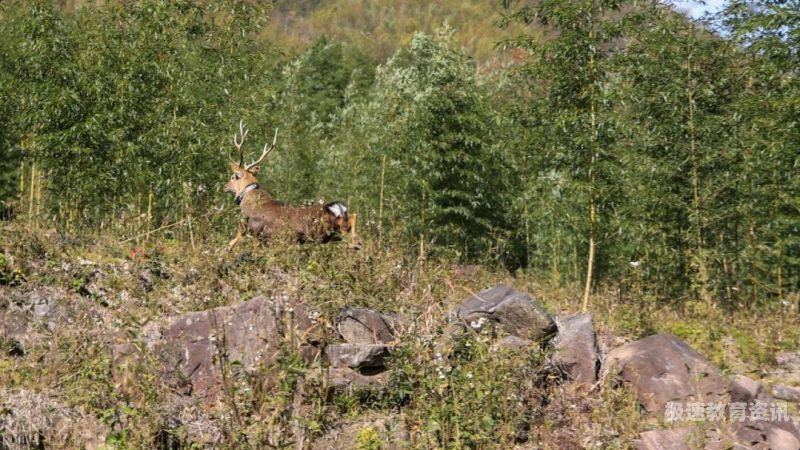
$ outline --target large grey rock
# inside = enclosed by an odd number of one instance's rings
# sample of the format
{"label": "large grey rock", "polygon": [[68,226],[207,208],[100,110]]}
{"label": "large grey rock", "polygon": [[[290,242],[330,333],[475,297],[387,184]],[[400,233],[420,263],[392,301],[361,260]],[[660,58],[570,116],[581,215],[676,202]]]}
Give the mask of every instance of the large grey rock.
{"label": "large grey rock", "polygon": [[372,344],[389,343],[394,341],[394,336],[387,320],[380,314],[372,310],[365,308],[347,307],[342,310],[337,318],[336,323],[337,329],[344,340],[349,343],[368,344]]}
{"label": "large grey rock", "polygon": [[697,446],[693,445],[693,429],[689,427],[679,427],[679,428],[655,430],[644,432],[639,435],[638,439],[634,440],[633,445],[636,450],[691,450]]}
{"label": "large grey rock", "polygon": [[318,368],[312,369],[307,372],[305,382],[329,388],[332,394],[339,393],[350,393],[361,390],[383,390],[388,387],[390,372],[378,369],[355,370],[348,368],[329,368]]}
{"label": "large grey rock", "polygon": [[537,341],[541,341],[553,335],[557,329],[553,320],[543,307],[529,295],[506,286],[499,285],[495,287],[482,291],[465,299],[456,310],[456,316],[471,326],[476,326],[487,320],[498,324],[506,333],[522,338]]}
{"label": "large grey rock", "polygon": [[570,380],[588,387],[596,382],[600,366],[599,351],[591,313],[583,313],[564,317],[556,317],[556,322],[558,329],[557,335],[552,342],[554,347],[553,362],[565,369]]}
{"label": "large grey rock", "polygon": [[674,401],[718,402],[723,400],[728,391],[729,383],[714,365],[675,336],[668,334],[656,334],[611,351],[606,358],[602,378],[620,377],[623,382],[632,386],[640,402],[648,413],[663,414],[667,402]]}
{"label": "large grey rock", "polygon": [[325,354],[331,366],[335,368],[347,367],[352,369],[371,368],[380,368],[384,367],[384,360],[389,354],[389,347],[382,344],[332,344],[325,347]]}

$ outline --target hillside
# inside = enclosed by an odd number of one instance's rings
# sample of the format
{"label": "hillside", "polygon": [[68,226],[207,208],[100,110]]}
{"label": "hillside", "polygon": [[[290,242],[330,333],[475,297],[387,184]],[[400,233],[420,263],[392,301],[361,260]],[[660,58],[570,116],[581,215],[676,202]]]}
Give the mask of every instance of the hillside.
{"label": "hillside", "polygon": [[498,25],[501,15],[506,12],[498,2],[472,1],[449,1],[393,0],[377,2],[362,0],[324,0],[304,2],[277,1],[271,16],[271,22],[265,30],[265,36],[269,39],[294,48],[301,48],[323,35],[336,41],[346,42],[357,48],[362,49],[378,62],[383,62],[398,49],[409,42],[415,32],[433,33],[445,26],[452,28],[454,45],[476,60],[480,66],[498,65],[509,56],[497,52],[496,47],[500,41],[515,37],[526,29],[516,24],[502,30]]}
{"label": "hillside", "polygon": [[168,0],[82,1],[9,0],[0,3],[0,450],[35,449],[579,449],[800,449],[800,130],[799,21],[793,2],[729,1],[711,22],[694,22],[661,1],[557,0],[506,2]]}
{"label": "hillside", "polygon": [[[265,245],[247,239],[231,253],[209,235],[196,245],[168,239],[122,245],[107,237],[77,240],[46,230],[31,232],[7,223],[3,227],[0,303],[0,384],[4,393],[0,435],[5,448],[229,448],[258,448],[293,445],[304,448],[423,448],[441,445],[469,448],[627,448],[639,433],[664,426],[663,415],[650,415],[638,405],[648,403],[634,387],[618,386],[608,374],[595,385],[595,371],[575,372],[574,366],[557,363],[567,348],[591,362],[592,347],[581,347],[580,339],[594,339],[594,332],[561,339],[555,351],[509,333],[508,323],[469,319],[463,332],[454,313],[461,303],[486,288],[500,283],[531,294],[551,314],[559,316],[559,337],[567,331],[581,293],[577,286],[556,287],[538,282],[533,275],[439,261],[416,261],[367,239],[359,252],[340,244],[327,246]],[[759,378],[766,392],[797,392],[784,384],[800,381],[797,316],[792,314],[754,316],[749,311],[729,316],[697,304],[681,311],[619,296],[620,292],[598,292],[593,323],[605,368],[617,348],[658,332],[677,335],[699,351],[697,364],[718,365],[726,377],[741,374]],[[378,357],[373,344],[340,344],[346,339],[359,342],[361,326],[386,335],[390,354]],[[514,333],[533,333],[535,322],[525,322]],[[363,365],[355,372],[335,359]],[[284,305],[276,317],[269,320],[272,305]],[[632,300],[643,306],[630,314]],[[349,353],[355,347],[371,356]],[[216,341],[229,350],[213,350]]]}

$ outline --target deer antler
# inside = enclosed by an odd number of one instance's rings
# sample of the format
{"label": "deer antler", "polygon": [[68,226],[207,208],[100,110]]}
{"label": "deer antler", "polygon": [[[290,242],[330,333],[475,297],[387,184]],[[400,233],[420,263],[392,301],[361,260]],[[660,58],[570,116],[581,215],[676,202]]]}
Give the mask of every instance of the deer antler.
{"label": "deer antler", "polygon": [[278,132],[278,128],[276,128],[273,140],[270,146],[268,142],[263,147],[261,156],[257,160],[252,163],[246,165],[244,170],[248,170],[262,162],[268,155],[270,153],[275,149],[277,140]]}
{"label": "deer antler", "polygon": [[[244,154],[242,150],[242,146],[246,137],[248,133],[248,129],[240,119],[239,128],[239,134],[234,133],[233,140],[234,146],[239,153],[240,158],[238,164],[241,166],[244,162]],[[228,155],[231,162],[237,162],[231,158],[230,151]]]}

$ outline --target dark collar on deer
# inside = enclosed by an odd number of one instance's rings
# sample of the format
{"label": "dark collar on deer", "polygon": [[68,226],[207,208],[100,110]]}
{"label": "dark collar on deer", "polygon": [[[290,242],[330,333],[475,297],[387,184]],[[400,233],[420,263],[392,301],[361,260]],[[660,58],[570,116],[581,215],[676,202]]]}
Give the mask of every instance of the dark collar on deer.
{"label": "dark collar on deer", "polygon": [[258,183],[252,183],[245,187],[245,188],[241,193],[236,196],[235,201],[237,205],[241,204],[246,194],[260,187]]}

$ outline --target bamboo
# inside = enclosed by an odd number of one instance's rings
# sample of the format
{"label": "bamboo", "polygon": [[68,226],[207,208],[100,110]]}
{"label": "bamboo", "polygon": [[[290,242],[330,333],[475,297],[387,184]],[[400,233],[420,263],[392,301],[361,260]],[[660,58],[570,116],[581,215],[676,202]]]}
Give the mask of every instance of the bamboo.
{"label": "bamboo", "polygon": [[526,266],[530,266],[530,246],[529,223],[529,216],[528,203],[526,199],[524,209],[524,218],[525,240],[525,260]]}
{"label": "bamboo", "polygon": [[152,228],[152,213],[153,193],[152,188],[149,189],[148,196],[148,203],[146,220],[148,232],[143,236],[149,236]]}
{"label": "bamboo", "polygon": [[39,227],[39,219],[41,216],[42,192],[43,179],[43,175],[41,169],[37,173],[37,186],[36,184],[37,189],[35,207],[35,221],[36,227]]}
{"label": "bamboo", "polygon": [[783,293],[782,286],[783,282],[782,275],[782,244],[781,240],[778,240],[777,245],[777,262],[776,260],[777,268],[777,288],[778,300],[781,301],[783,300]]}
{"label": "bamboo", "polygon": [[378,227],[379,239],[378,239],[382,244],[383,224],[384,193],[385,181],[386,162],[387,156],[383,154],[382,160],[381,171],[380,185],[379,206]]}
{"label": "bamboo", "polygon": [[32,226],[34,209],[35,184],[36,165],[34,160],[32,163],[31,172],[30,178],[31,176],[30,186],[28,212],[28,222],[29,226]]}
{"label": "bamboo", "polygon": [[[596,118],[596,111],[594,85],[590,85],[590,119],[594,145],[590,149],[592,153],[589,167],[590,179],[589,193],[590,211],[589,250],[583,299],[582,309],[583,313],[588,311],[593,275],[596,241],[596,224],[597,218],[596,197],[596,177],[595,170],[598,140]],[[593,46],[590,54],[589,65],[593,76],[595,68],[595,47]],[[594,33],[593,24],[591,24],[590,37],[590,41],[594,39]],[[594,17],[595,1],[592,5],[593,8],[590,22]],[[591,83],[595,83],[594,78]]]}
{"label": "bamboo", "polygon": [[[138,235],[119,241],[120,244],[126,243],[152,234],[157,232],[177,226],[182,224],[187,220],[185,219],[180,220],[180,221],[165,225],[160,227]],[[231,211],[238,209],[238,207],[233,207],[233,208],[226,210],[217,211],[215,210],[198,217],[199,218],[204,218],[209,216]]]}
{"label": "bamboo", "polygon": [[[136,231],[137,235],[141,230],[141,216],[142,212],[141,211],[142,193],[140,191],[137,195],[136,210],[136,218],[135,223]],[[139,243],[137,238],[137,244]]]}
{"label": "bamboo", "polygon": [[695,240],[695,259],[697,266],[696,273],[699,277],[698,283],[700,292],[700,296],[703,301],[710,301],[711,297],[708,287],[708,280],[709,276],[702,234],[703,221],[701,216],[699,186],[699,174],[697,156],[696,127],[694,117],[694,90],[692,86],[693,75],[692,64],[692,40],[695,36],[693,27],[687,55],[687,86],[686,91],[688,107],[688,124],[690,153],[692,164],[691,174],[693,195],[692,202],[692,223]]}
{"label": "bamboo", "polygon": [[[186,218],[187,226],[189,231],[191,246],[193,251],[196,251],[196,248],[194,235],[192,226],[191,215],[187,212]],[[188,211],[188,207],[187,205],[187,209]]]}
{"label": "bamboo", "polygon": [[19,204],[21,209],[24,198],[25,180],[24,172],[25,168],[24,160],[20,162],[19,179]]}

